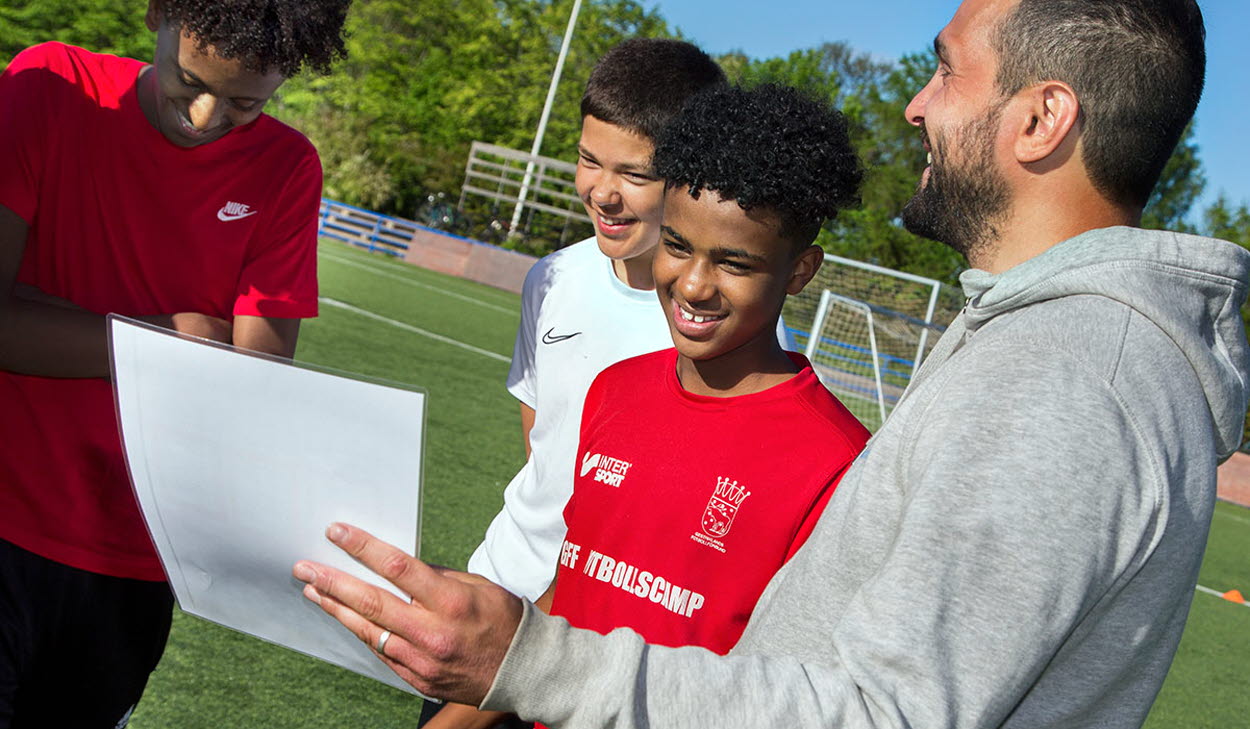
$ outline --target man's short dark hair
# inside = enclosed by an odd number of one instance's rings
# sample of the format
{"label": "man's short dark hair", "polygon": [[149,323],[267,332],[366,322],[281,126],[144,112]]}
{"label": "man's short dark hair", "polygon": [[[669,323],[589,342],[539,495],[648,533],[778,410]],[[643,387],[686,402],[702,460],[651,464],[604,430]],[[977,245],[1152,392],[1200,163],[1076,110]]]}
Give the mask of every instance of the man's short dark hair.
{"label": "man's short dark hair", "polygon": [[342,31],[350,0],[160,0],[158,5],[166,21],[196,37],[201,51],[210,46],[224,58],[241,59],[247,69],[256,72],[277,71],[288,78],[304,68],[324,74],[334,59],[346,55]]}
{"label": "man's short dark hair", "polygon": [[727,86],[710,88],[692,97],[658,140],[654,157],[655,172],[670,189],[686,188],[696,200],[702,190],[715,191],[723,200],[734,200],[744,210],[759,209],[777,214],[781,222],[781,235],[792,242],[796,252],[813,243],[824,220],[835,218],[838,210],[855,205],[864,172],[849,139],[847,121],[839,111],[792,88],[766,84],[749,90]]}
{"label": "man's short dark hair", "polygon": [[997,83],[1002,93],[1010,96],[1029,85],[1050,80],[1064,81],[1074,89],[1081,107],[1083,160],[1096,188],[1109,199],[1120,204],[1143,207],[1198,104],[1202,92],[1205,70],[1205,33],[1201,12],[1194,0],[1022,0],[1001,22],[994,39],[1000,59]]}
{"label": "man's short dark hair", "polygon": [[692,44],[676,40],[639,38],[624,41],[606,53],[596,64],[587,83],[581,102],[581,113],[641,135],[653,141],[657,139],[669,121],[679,113],[684,102],[693,94],[707,87],[726,84],[725,73],[712,58]]}

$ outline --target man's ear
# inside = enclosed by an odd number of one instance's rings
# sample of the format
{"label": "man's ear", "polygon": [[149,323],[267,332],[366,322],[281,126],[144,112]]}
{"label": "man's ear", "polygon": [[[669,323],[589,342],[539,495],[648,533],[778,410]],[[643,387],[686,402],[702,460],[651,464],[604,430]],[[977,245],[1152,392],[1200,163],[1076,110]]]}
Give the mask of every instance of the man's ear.
{"label": "man's ear", "polygon": [[162,18],[162,12],[160,6],[160,0],[149,0],[147,10],[145,14],[145,24],[149,31],[155,32],[159,29]]}
{"label": "man's ear", "polygon": [[818,272],[824,260],[824,250],[815,244],[809,246],[797,255],[792,265],[792,270],[786,286],[786,292],[790,295],[796,295],[800,293]]}
{"label": "man's ear", "polygon": [[1027,88],[1018,93],[1014,101],[1015,111],[1018,120],[1015,132],[1014,154],[1020,164],[1029,164],[1041,161],[1053,154],[1071,137],[1073,142],[1079,129],[1080,105],[1074,90],[1066,83],[1059,81],[1047,81]]}

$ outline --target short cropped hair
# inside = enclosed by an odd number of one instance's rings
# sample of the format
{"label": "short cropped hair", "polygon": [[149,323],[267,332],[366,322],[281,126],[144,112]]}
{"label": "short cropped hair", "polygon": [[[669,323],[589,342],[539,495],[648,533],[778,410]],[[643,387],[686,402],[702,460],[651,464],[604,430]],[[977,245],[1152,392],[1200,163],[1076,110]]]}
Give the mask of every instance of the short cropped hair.
{"label": "short cropped hair", "polygon": [[1205,32],[1201,12],[1194,0],[1021,0],[996,29],[994,44],[1001,60],[996,82],[1001,92],[1009,97],[1028,85],[1051,80],[1067,82],[1076,92],[1082,115],[1083,161],[1096,188],[1108,199],[1120,204],[1143,207],[1199,102],[1205,76]]}
{"label": "short cropped hair", "polygon": [[332,61],[346,54],[342,32],[350,0],[160,0],[158,6],[166,21],[197,38],[201,52],[210,46],[222,57],[242,60],[248,70],[261,73],[276,70],[287,78],[305,68],[321,74],[327,72]]}
{"label": "short cropped hair", "polygon": [[743,210],[759,209],[773,212],[781,219],[781,236],[790,240],[796,252],[814,242],[823,222],[835,218],[839,210],[856,205],[864,170],[848,136],[848,124],[841,112],[790,87],[765,84],[749,90],[735,86],[711,88],[693,96],[657,142],[653,164],[657,175],[665,180],[668,189],[686,188],[696,200],[702,190],[715,191],[724,200],[735,200]]}
{"label": "short cropped hair", "polygon": [[607,52],[596,64],[587,83],[581,102],[581,113],[638,134],[652,141],[657,140],[665,126],[679,113],[684,102],[693,94],[707,87],[726,84],[725,73],[712,58],[692,44],[678,40],[638,38],[624,41]]}

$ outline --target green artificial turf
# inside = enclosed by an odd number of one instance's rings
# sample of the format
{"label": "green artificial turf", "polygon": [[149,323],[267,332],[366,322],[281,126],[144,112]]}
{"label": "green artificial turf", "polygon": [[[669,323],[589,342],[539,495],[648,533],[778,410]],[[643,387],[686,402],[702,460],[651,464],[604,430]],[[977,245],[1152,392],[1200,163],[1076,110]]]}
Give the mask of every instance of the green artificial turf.
{"label": "green artificial turf", "polygon": [[[1149,729],[1230,729],[1250,726],[1250,608],[1203,592],[1196,592],[1186,628],[1169,674],[1145,726]],[[1250,598],[1250,509],[1226,503],[1218,503],[1198,584],[1222,593],[1236,588]]]}

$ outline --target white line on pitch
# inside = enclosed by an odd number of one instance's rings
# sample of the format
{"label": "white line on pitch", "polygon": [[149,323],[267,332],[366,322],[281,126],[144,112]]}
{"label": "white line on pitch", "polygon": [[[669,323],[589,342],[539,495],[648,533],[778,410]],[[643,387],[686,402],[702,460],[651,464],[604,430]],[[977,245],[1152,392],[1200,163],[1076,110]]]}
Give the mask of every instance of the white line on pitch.
{"label": "white line on pitch", "polygon": [[514,308],[509,308],[485,302],[469,296],[428,284],[423,283],[388,271],[380,270],[360,262],[321,252],[321,256],[337,263],[369,272],[379,276],[417,287],[427,289],[499,312],[515,316],[519,316],[519,311]]}
{"label": "white line on pitch", "polygon": [[1214,513],[1218,516],[1242,523],[1250,525],[1250,519],[1220,510],[1218,510]]}
{"label": "white line on pitch", "polygon": [[[1218,591],[1201,585],[1196,585],[1196,590],[1204,593],[1225,599],[1223,596],[1225,594]],[[1250,607],[1250,602],[1245,602],[1237,603],[1231,600],[1228,602],[1234,602],[1234,604],[1240,604],[1246,607]]]}
{"label": "white line on pitch", "polygon": [[320,303],[345,310],[380,322],[454,346],[506,363],[511,363],[511,358],[500,354],[483,349],[406,323],[391,319],[358,307],[327,297],[319,297]]}

